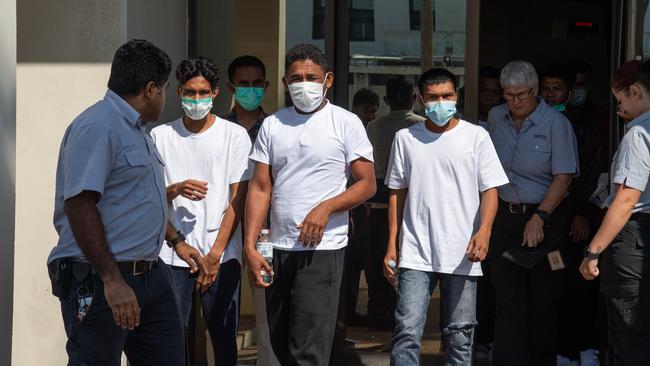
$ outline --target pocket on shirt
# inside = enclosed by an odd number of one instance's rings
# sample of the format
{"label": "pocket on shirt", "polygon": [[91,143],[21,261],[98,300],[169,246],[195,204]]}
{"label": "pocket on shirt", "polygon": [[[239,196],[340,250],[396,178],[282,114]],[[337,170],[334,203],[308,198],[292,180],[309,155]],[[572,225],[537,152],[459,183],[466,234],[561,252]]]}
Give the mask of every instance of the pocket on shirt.
{"label": "pocket on shirt", "polygon": [[127,196],[139,198],[144,196],[144,187],[142,187],[142,182],[145,176],[149,174],[150,168],[151,163],[148,157],[143,155],[142,152],[134,151],[130,151],[125,154],[126,160],[129,167],[128,168],[138,173],[128,175],[137,179],[132,189]]}
{"label": "pocket on shirt", "polygon": [[528,168],[530,171],[534,170],[538,172],[551,172],[551,154],[552,148],[550,144],[546,143],[538,143],[527,146],[521,153],[530,154],[530,159],[524,159],[531,164]]}

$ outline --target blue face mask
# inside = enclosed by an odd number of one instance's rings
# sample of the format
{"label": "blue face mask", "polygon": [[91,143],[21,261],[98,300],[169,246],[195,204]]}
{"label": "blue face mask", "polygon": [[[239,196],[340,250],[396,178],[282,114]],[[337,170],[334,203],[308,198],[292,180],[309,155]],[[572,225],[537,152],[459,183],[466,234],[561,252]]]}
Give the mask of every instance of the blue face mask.
{"label": "blue face mask", "polygon": [[263,87],[235,87],[235,99],[237,103],[247,111],[252,111],[256,109],[260,106],[265,91]]}
{"label": "blue face mask", "polygon": [[580,106],[585,103],[585,102],[587,98],[587,89],[583,88],[577,88],[573,90],[574,94],[574,96],[572,100],[568,103],[574,106]]}
{"label": "blue face mask", "polygon": [[447,124],[452,117],[456,114],[456,101],[437,101],[435,102],[429,102],[425,103],[425,112],[428,118],[436,125],[441,127]]}

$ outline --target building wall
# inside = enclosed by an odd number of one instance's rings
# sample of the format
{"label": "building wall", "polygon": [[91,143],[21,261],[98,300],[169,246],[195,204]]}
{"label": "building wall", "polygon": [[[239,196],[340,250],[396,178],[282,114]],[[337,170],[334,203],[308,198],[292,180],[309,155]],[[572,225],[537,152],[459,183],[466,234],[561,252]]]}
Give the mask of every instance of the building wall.
{"label": "building wall", "polygon": [[[22,0],[17,3],[17,48],[18,58],[16,82],[16,190],[14,278],[12,364],[17,365],[65,365],[65,336],[57,298],[52,296],[45,263],[51,248],[56,244],[57,236],[52,224],[56,161],[62,134],[73,118],[104,95],[110,71],[110,63],[117,48],[129,38],[146,38],[166,50],[176,65],[186,54],[185,3],[172,0],[107,1],[95,0],[61,0],[54,2],[44,2],[36,0]],[[171,87],[162,120],[169,120],[178,115],[178,101]],[[3,72],[0,76],[0,86],[12,74]],[[3,52],[1,61],[11,56]],[[8,16],[4,6],[1,18]],[[8,26],[10,22],[1,22],[3,27]],[[2,107],[2,114],[11,109]],[[5,227],[10,220],[0,222]],[[10,277],[2,275],[0,282]],[[0,358],[9,353],[0,352]],[[1,342],[0,348],[9,343]]]}
{"label": "building wall", "polygon": [[0,349],[0,364],[5,365],[10,364],[12,355],[12,329],[13,317],[12,304],[13,300],[14,258],[15,211],[16,153],[16,81],[16,0],[0,0],[0,47],[1,51],[0,56],[0,92],[0,201],[2,205],[0,212],[0,231],[2,235],[0,242],[0,295]]}

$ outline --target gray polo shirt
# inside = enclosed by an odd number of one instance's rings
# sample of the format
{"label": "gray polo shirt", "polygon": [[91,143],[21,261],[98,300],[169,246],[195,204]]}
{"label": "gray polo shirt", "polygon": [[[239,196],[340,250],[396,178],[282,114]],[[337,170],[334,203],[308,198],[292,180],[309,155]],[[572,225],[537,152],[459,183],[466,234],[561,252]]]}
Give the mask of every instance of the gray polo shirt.
{"label": "gray polo shirt", "polygon": [[524,121],[520,130],[516,132],[508,107],[507,103],[492,108],[488,117],[487,127],[502,165],[511,183],[498,188],[499,197],[504,201],[518,203],[540,203],[543,199],[553,180],[554,175],[565,174],[571,174],[575,176],[579,173],[577,144],[573,129],[570,123],[563,114],[552,109],[542,99],[538,98],[538,107]]}
{"label": "gray polo shirt", "polygon": [[650,171],[650,112],[646,112],[632,121],[628,123],[626,132],[622,139],[614,156],[611,170],[612,172],[612,187],[609,202],[610,205],[617,191],[616,185],[624,184],[627,186],[642,192],[639,202],[634,206],[633,212],[639,212],[650,213],[650,190],[648,186]]}
{"label": "gray polo shirt", "polygon": [[85,259],[72,233],[70,225],[64,211],[64,201],[86,190],[98,192],[101,196],[96,205],[104,223],[106,241],[117,261],[140,260],[153,260],[157,258],[164,238],[167,218],[166,194],[163,171],[164,165],[152,140],[141,121],[139,113],[114,92],[109,89],[103,99],[80,114],[65,131],[59,153],[56,177],[56,190],[54,216],[54,225],[60,238],[48,258],[48,262],[60,257],[71,257]]}
{"label": "gray polo shirt", "polygon": [[398,110],[389,113],[370,122],[367,127],[367,132],[369,140],[372,144],[375,163],[375,175],[377,180],[384,180],[387,171],[392,144],[397,131],[411,126],[416,123],[424,122],[425,118],[416,114],[411,110]]}

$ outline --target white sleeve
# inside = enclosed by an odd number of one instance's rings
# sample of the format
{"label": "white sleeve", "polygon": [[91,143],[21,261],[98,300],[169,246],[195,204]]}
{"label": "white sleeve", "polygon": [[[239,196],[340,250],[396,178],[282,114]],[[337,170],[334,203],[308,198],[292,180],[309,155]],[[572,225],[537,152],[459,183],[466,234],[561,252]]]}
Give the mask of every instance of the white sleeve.
{"label": "white sleeve", "polygon": [[373,154],[373,149],[370,143],[365,129],[360,119],[354,116],[354,118],[348,119],[344,122],[345,124],[344,129],[345,133],[344,138],[344,142],[346,161],[348,165],[359,158],[364,158],[370,161],[374,161]]}
{"label": "white sleeve", "polygon": [[395,138],[392,144],[387,173],[385,180],[385,184],[391,189],[403,189],[408,187],[408,181],[409,167],[406,166],[403,151],[403,143],[399,133]]}
{"label": "white sleeve", "polygon": [[505,173],[489,135],[486,131],[480,131],[477,143],[477,147],[478,182],[479,188],[481,192],[485,191],[489,189],[504,185],[510,183]]}
{"label": "white sleeve", "polygon": [[272,154],[270,144],[270,134],[269,130],[270,122],[271,118],[276,118],[272,116],[268,116],[263,122],[260,128],[250,156],[250,160],[257,162],[263,163],[268,165],[272,165]]}
{"label": "white sleeve", "polygon": [[231,160],[229,163],[229,184],[232,184],[250,180],[252,173],[252,162],[248,157],[251,150],[251,143],[248,134],[243,131],[233,139],[232,146]]}

